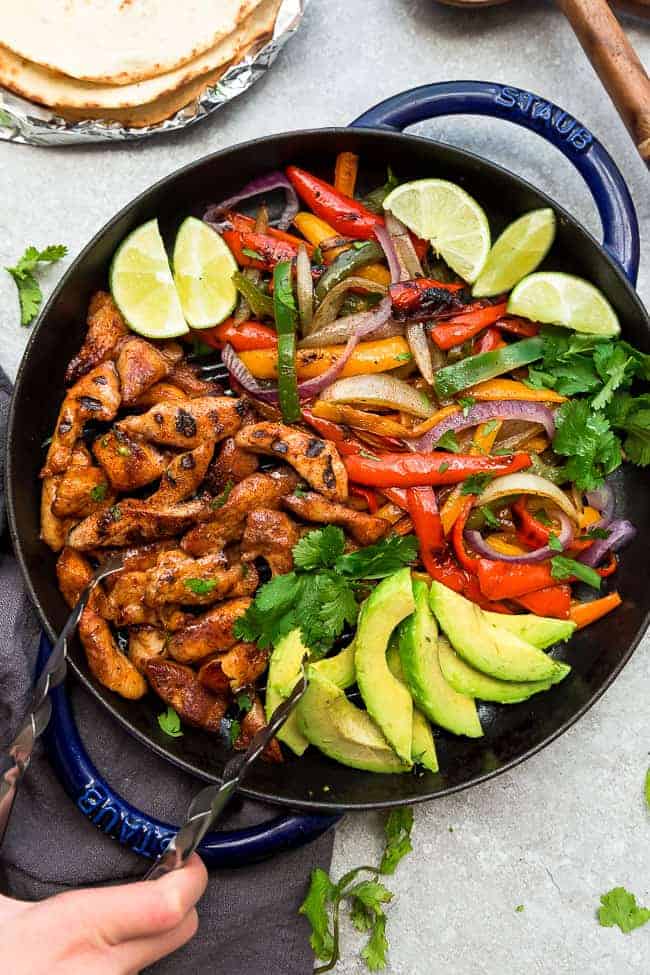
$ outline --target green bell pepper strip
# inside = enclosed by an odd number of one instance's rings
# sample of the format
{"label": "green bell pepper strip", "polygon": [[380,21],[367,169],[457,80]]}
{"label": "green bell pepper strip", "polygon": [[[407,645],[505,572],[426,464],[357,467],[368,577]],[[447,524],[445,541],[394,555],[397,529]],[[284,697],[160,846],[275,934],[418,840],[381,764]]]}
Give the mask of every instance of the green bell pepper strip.
{"label": "green bell pepper strip", "polygon": [[439,398],[443,400],[449,399],[460,392],[479,383],[507,373],[514,369],[525,366],[543,357],[544,340],[538,337],[534,337],[513,343],[500,349],[468,357],[439,370],[435,377],[435,389]]}
{"label": "green bell pepper strip", "polygon": [[369,241],[358,247],[353,247],[340,253],[335,259],[322,276],[315,288],[315,297],[317,302],[321,302],[330,289],[362,267],[375,262],[386,259],[384,253],[380,246],[373,241]]}
{"label": "green bell pepper strip", "polygon": [[274,302],[272,298],[267,295],[242,273],[238,271],[233,274],[232,279],[237,289],[241,293],[248,303],[252,311],[257,318],[274,318]]}
{"label": "green bell pepper strip", "polygon": [[298,315],[292,285],[292,262],[285,261],[277,264],[273,272],[274,294],[273,299],[276,328],[278,339],[278,389],[279,401],[283,419],[287,422],[294,422],[302,418],[298,391],[296,367],[296,333],[298,322]]}

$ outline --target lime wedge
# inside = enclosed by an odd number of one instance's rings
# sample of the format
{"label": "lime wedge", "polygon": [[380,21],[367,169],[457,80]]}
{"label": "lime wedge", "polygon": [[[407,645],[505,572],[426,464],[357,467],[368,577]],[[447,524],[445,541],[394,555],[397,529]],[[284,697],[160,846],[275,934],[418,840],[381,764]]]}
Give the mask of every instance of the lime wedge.
{"label": "lime wedge", "polygon": [[525,277],[511,293],[507,308],[508,314],[519,315],[535,321],[563,326],[581,332],[606,337],[619,335],[620,327],[616,313],[601,291],[584,279],[569,274],[557,272],[538,272]]}
{"label": "lime wedge", "polygon": [[237,290],[232,280],[233,273],[238,270],[236,262],[224,240],[209,226],[195,217],[188,217],[179,228],[175,243],[173,257],[174,279],[186,321],[194,329],[208,328],[219,324],[233,312],[237,299]]}
{"label": "lime wedge", "polygon": [[179,336],[189,331],[186,323],[173,279],[167,256],[156,218],[137,228],[122,242],[114,256],[110,271],[110,287],[113,298],[130,328],[139,334],[148,338],[163,339]]}
{"label": "lime wedge", "polygon": [[476,297],[494,296],[511,290],[519,281],[537,268],[548,252],[554,240],[556,227],[556,218],[552,209],[545,208],[531,211],[509,224],[497,239],[490,251],[486,262],[472,289],[472,294]]}
{"label": "lime wedge", "polygon": [[488,221],[484,211],[474,199],[458,185],[442,179],[423,179],[398,185],[384,200],[384,208],[389,211],[419,237],[429,240],[433,248],[457,274],[470,284],[478,277],[488,256],[491,241]]}

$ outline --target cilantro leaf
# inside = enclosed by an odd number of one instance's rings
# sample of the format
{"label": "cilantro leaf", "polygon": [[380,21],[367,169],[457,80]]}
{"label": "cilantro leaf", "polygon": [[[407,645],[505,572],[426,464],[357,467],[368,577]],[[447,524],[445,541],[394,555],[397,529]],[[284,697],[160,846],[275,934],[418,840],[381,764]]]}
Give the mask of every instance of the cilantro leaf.
{"label": "cilantro leaf", "polygon": [[460,493],[463,495],[481,495],[489,483],[493,480],[493,476],[487,473],[470,475],[462,484]]}
{"label": "cilantro leaf", "polygon": [[461,450],[458,440],[454,431],[451,430],[444,433],[439,439],[436,444],[436,449],[449,451],[453,453],[459,453]]}
{"label": "cilantro leaf", "polygon": [[310,886],[306,897],[299,909],[299,913],[305,916],[311,925],[310,943],[315,956],[320,959],[328,960],[333,956],[335,949],[334,938],[331,931],[328,907],[333,901],[336,896],[337,890],[325,871],[320,868],[315,868],[311,874]]}
{"label": "cilantro leaf", "polygon": [[342,555],[345,547],[345,536],[341,529],[332,525],[329,525],[322,529],[310,532],[301,539],[294,547],[293,551],[295,566],[307,571],[316,569],[333,567],[338,557]]}
{"label": "cilantro leaf", "polygon": [[600,897],[601,905],[598,912],[598,918],[601,925],[607,927],[618,926],[623,933],[629,933],[633,930],[646,924],[650,919],[650,910],[646,908],[637,906],[636,896],[622,887],[616,887]]}
{"label": "cilantro leaf", "polygon": [[167,711],[162,713],[157,716],[158,723],[162,731],[167,735],[174,738],[183,736],[183,733],[179,716],[172,706],[168,706]]}
{"label": "cilantro leaf", "polygon": [[364,206],[372,212],[383,215],[383,203],[387,196],[395,187],[399,185],[399,181],[390,166],[388,166],[386,183],[368,193],[363,200]]}
{"label": "cilantro leaf", "polygon": [[229,732],[228,734],[230,747],[233,747],[235,743],[239,737],[241,733],[241,722],[237,719],[232,719],[230,723]]}
{"label": "cilantro leaf", "polygon": [[385,932],[386,924],[386,915],[382,912],[376,916],[370,937],[367,944],[361,951],[361,955],[370,971],[379,971],[385,968],[387,960],[388,943]]}
{"label": "cilantro leaf", "polygon": [[402,536],[392,535],[377,543],[366,547],[355,552],[340,556],[335,563],[336,571],[345,576],[357,579],[379,579],[391,574],[417,558],[418,548],[418,542],[414,535]]}
{"label": "cilantro leaf", "polygon": [[618,344],[612,343],[607,343],[597,347],[594,351],[593,356],[594,364],[599,376],[604,383],[602,388],[592,400],[592,407],[597,410],[603,409],[611,400],[616,390],[631,383],[636,369],[636,363],[633,357],[627,354],[626,350]]}
{"label": "cilantro leaf", "polygon": [[27,248],[15,266],[5,268],[13,278],[18,291],[21,314],[21,325],[25,326],[29,324],[39,311],[42,301],[42,292],[35,276],[39,263],[54,263],[66,255],[68,249],[63,245],[51,245],[40,251],[33,246]]}
{"label": "cilantro leaf", "polygon": [[607,415],[612,426],[625,432],[627,435],[623,443],[623,448],[629,460],[640,466],[648,466],[650,462],[650,394],[633,397],[628,394],[619,394],[608,406]]}
{"label": "cilantro leaf", "polygon": [[257,251],[247,247],[242,247],[242,254],[243,254],[254,260],[264,262],[264,256]]}
{"label": "cilantro leaf", "polygon": [[194,578],[189,578],[183,581],[185,588],[196,595],[206,595],[213,591],[217,584],[217,580]]}
{"label": "cilantro leaf", "polygon": [[382,910],[381,905],[390,902],[393,897],[392,892],[386,888],[384,884],[377,880],[366,880],[358,883],[346,891],[346,895],[352,897],[361,902],[368,911],[372,913],[380,913]]}
{"label": "cilantro leaf", "polygon": [[602,580],[598,573],[593,568],[573,559],[562,556],[556,556],[551,559],[551,574],[554,579],[560,580],[564,580],[575,577],[590,586],[596,589],[600,589]]}
{"label": "cilantro leaf", "polygon": [[380,873],[385,874],[392,874],[403,857],[413,850],[410,838],[413,824],[413,810],[409,807],[401,807],[391,811],[385,825],[386,843],[380,866]]}
{"label": "cilantro leaf", "polygon": [[227,501],[234,486],[234,480],[228,479],[221,493],[210,502],[210,507],[215,510],[217,510],[222,507]]}
{"label": "cilantro leaf", "polygon": [[462,408],[463,415],[465,418],[468,416],[469,412],[476,402],[475,398],[471,396],[463,396],[458,398],[457,402]]}
{"label": "cilantro leaf", "polygon": [[90,499],[96,502],[100,502],[104,500],[106,496],[108,489],[108,485],[105,483],[94,486],[90,491]]}
{"label": "cilantro leaf", "polygon": [[558,552],[563,552],[563,547],[557,535],[550,533],[548,540],[548,547],[552,550]]}
{"label": "cilantro leaf", "polygon": [[483,507],[479,508],[479,510],[483,516],[486,525],[491,528],[497,529],[501,527],[499,519],[487,505]]}
{"label": "cilantro leaf", "polygon": [[236,698],[236,703],[241,713],[245,714],[249,712],[253,706],[253,702],[249,694],[245,693],[239,693]]}
{"label": "cilantro leaf", "polygon": [[517,913],[521,913],[525,910],[525,906],[522,904],[520,904],[516,906],[515,911]]}
{"label": "cilantro leaf", "polygon": [[555,452],[568,458],[564,470],[566,478],[575,482],[577,487],[584,490],[591,490],[601,485],[605,476],[618,467],[622,461],[620,442],[612,430],[609,421],[604,414],[594,412],[587,400],[575,400],[563,404],[555,413],[556,431],[552,446]]}

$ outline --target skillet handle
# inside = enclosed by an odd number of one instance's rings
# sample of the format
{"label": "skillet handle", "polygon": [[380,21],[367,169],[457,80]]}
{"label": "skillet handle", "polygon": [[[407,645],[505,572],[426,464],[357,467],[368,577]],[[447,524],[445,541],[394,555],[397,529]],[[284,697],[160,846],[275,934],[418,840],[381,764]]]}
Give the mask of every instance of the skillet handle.
{"label": "skillet handle", "polygon": [[607,151],[585,126],[561,108],[529,91],[496,83],[476,81],[450,81],[421,86],[391,97],[373,107],[353,121],[351,126],[391,129],[401,131],[413,124],[436,117],[460,114],[483,115],[506,120],[536,132],[559,149],[571,162],[587,183],[599,212],[603,230],[603,246],[619,264],[633,285],[637,281],[640,250],[639,229],[635,207],[622,174]]}
{"label": "skillet handle", "polygon": [[[141,812],[118,794],[103,778],[90,759],[82,743],[73,717],[64,684],[51,691],[52,716],[44,738],[49,757],[66,791],[82,814],[102,832],[139,855],[156,860],[179,828]],[[315,839],[338,822],[341,816],[311,815],[289,812],[282,813],[257,825],[236,831],[218,831],[208,834],[197,850],[208,867],[219,868],[241,866],[267,858],[282,851],[301,846]],[[36,672],[41,670],[51,650],[51,642],[42,634]]]}

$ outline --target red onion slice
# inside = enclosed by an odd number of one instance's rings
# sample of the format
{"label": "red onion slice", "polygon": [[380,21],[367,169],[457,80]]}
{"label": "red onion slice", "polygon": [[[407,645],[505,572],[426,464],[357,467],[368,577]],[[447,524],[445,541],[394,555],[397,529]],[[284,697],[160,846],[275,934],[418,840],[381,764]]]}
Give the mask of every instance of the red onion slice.
{"label": "red onion slice", "polygon": [[379,225],[374,228],[375,235],[385,254],[391,276],[391,282],[396,283],[402,280],[402,266],[400,263],[393,240],[385,226]]}
{"label": "red onion slice", "polygon": [[597,539],[590,547],[580,554],[578,561],[593,567],[597,566],[609,552],[615,552],[631,542],[636,535],[636,528],[630,521],[621,519],[609,523],[607,539]]}
{"label": "red onion slice", "polygon": [[613,518],[615,501],[613,491],[610,485],[605,482],[601,488],[587,492],[586,496],[588,504],[600,512],[602,518],[588,527],[592,529],[599,528],[605,528],[609,525]]}
{"label": "red onion slice", "polygon": [[491,419],[514,420],[532,422],[543,426],[549,438],[553,438],[555,431],[555,424],[553,414],[550,409],[542,404],[534,402],[514,400],[510,401],[500,401],[482,402],[474,405],[467,411],[462,411],[447,417],[413,443],[416,450],[423,452],[430,452],[445,433],[449,431],[457,432],[483,423]]}
{"label": "red onion slice", "polygon": [[218,204],[214,204],[208,207],[203,216],[204,221],[213,225],[218,229],[223,229],[224,224],[219,222],[219,218],[226,212],[245,200],[278,189],[284,190],[286,194],[286,203],[281,216],[274,222],[281,230],[287,230],[299,210],[299,201],[295,190],[282,171],[273,171],[249,182],[236,194]]}
{"label": "red onion slice", "polygon": [[[465,530],[464,538],[478,554],[489,559],[514,564],[527,564],[540,562],[557,555],[558,551],[547,545],[543,547],[522,555],[509,555],[503,554],[492,548],[477,530]],[[571,521],[563,512],[557,511],[556,516],[560,524],[560,531],[557,537],[564,551],[573,541],[573,527]]]}

